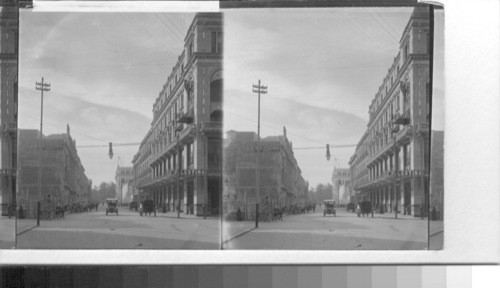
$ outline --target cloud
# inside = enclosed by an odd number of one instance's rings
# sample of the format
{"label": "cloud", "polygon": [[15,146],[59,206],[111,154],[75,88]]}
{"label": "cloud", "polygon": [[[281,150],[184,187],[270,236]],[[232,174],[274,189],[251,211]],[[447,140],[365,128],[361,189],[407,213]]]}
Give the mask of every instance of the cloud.
{"label": "cloud", "polygon": [[[282,9],[264,10],[259,13],[253,13],[248,10],[229,11],[225,16],[225,53],[224,57],[225,81],[225,130],[257,131],[257,95],[252,92],[252,84],[257,84],[258,79],[262,79],[262,84],[268,86],[268,93],[261,96],[261,135],[282,135],[282,127],[286,125],[288,137],[296,148],[318,147],[318,149],[295,150],[295,155],[305,178],[313,185],[330,182],[333,167],[348,167],[348,161],[365,130],[368,120],[368,108],[399,51],[399,40],[412,12],[412,8],[343,8],[326,9]],[[325,161],[326,144],[332,145],[332,160]],[[349,144],[354,146],[341,148],[333,146]]]}

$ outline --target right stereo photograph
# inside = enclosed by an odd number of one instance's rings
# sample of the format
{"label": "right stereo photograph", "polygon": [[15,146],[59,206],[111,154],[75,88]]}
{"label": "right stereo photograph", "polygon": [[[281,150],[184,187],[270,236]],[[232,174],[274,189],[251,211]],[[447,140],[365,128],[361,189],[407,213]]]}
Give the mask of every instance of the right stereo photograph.
{"label": "right stereo photograph", "polygon": [[224,109],[222,219],[222,249],[314,250],[443,250],[444,189],[443,184],[444,107],[443,52],[444,10],[435,6],[417,5],[410,7],[267,8],[253,9],[227,9],[224,14],[225,39],[224,48]]}

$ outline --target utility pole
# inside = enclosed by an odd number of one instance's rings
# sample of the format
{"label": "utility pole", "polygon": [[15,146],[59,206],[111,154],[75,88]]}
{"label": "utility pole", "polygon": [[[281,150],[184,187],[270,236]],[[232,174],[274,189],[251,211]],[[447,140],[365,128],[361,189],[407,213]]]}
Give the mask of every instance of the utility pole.
{"label": "utility pole", "polygon": [[39,216],[40,212],[40,208],[42,199],[42,172],[41,168],[42,162],[42,146],[43,136],[42,138],[43,132],[43,92],[46,91],[46,92],[50,91],[50,83],[46,83],[45,84],[44,79],[43,76],[41,82],[36,82],[36,90],[42,91],[41,92],[41,105],[40,124],[39,147],[39,154],[38,177],[38,209],[37,226],[41,225],[40,224],[39,222],[40,218]]}
{"label": "utility pole", "polygon": [[[260,159],[259,161],[260,155],[260,95],[263,94],[267,94],[267,86],[262,86],[261,83],[260,78],[258,81],[258,85],[253,84],[253,93],[257,93],[258,95],[258,130],[257,144],[256,171],[256,198],[257,206],[260,202],[260,169],[259,165]],[[256,223],[258,223],[257,217],[258,211],[258,206],[255,207],[257,207],[256,212]]]}

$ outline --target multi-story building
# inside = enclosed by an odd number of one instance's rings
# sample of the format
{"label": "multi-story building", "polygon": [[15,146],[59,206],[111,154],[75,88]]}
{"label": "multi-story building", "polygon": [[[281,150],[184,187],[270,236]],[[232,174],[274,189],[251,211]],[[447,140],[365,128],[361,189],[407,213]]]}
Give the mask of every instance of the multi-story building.
{"label": "multi-story building", "polygon": [[431,151],[430,184],[430,203],[429,205],[430,211],[435,213],[435,220],[443,220],[444,212],[444,132],[432,130],[431,139]]}
{"label": "multi-story building", "polygon": [[[40,201],[45,203],[49,202],[55,204],[67,204],[91,200],[91,192],[92,182],[87,178],[76,149],[76,141],[71,137],[68,125],[68,131],[64,134],[54,134],[46,136],[42,135],[41,156],[41,161],[39,161],[40,149],[40,132],[37,130],[19,130],[19,148],[18,161],[19,165],[18,194],[19,200],[23,203],[32,203]],[[39,166],[41,162],[41,195],[39,195]]]}
{"label": "multi-story building", "polygon": [[[285,128],[284,134],[279,136],[270,136],[260,140],[261,151],[259,155],[259,164],[256,160],[257,156],[256,149],[258,135],[254,132],[239,132],[232,130],[227,132],[227,139],[224,149],[224,173],[223,177],[224,185],[224,202],[226,213],[234,212],[238,208],[254,204],[258,202],[264,207],[281,207],[293,204],[305,204],[308,200],[308,184],[304,179],[293,152],[292,144],[287,138]],[[257,197],[257,191],[256,166],[259,171],[259,197]]]}
{"label": "multi-story building", "polygon": [[355,152],[350,161],[351,183],[357,194],[358,199],[371,201],[374,206],[385,211],[391,211],[397,206],[399,211],[409,212],[416,216],[420,215],[420,207],[425,206],[429,191],[429,130],[430,111],[429,58],[429,31],[430,15],[427,7],[415,7],[400,40],[400,49],[372,102],[369,108],[369,121],[367,129],[359,141]]}
{"label": "multi-story building", "polygon": [[347,196],[349,193],[350,173],[349,168],[337,168],[335,167],[332,174],[333,192],[333,198],[337,204],[347,204],[349,199]]}
{"label": "multi-story building", "polygon": [[0,2],[0,130],[0,192],[1,215],[14,215],[16,204],[16,182],[17,160],[17,131],[18,79],[17,75],[18,43],[18,31],[19,27],[17,1],[4,0]]}
{"label": "multi-story building", "polygon": [[197,13],[184,40],[184,48],[153,106],[153,120],[150,128],[142,141],[138,152],[133,159],[135,185],[139,191],[139,198],[154,200],[156,205],[166,206],[167,211],[180,210],[185,213],[203,215],[203,207],[207,207],[208,214],[219,214],[222,186],[221,180],[222,136],[222,89],[223,85],[222,68],[222,15],[218,13]]}
{"label": "multi-story building", "polygon": [[134,188],[134,174],[133,167],[126,167],[122,166],[122,167],[118,166],[116,172],[115,176],[116,186],[116,198],[122,203],[127,203],[131,202],[134,198],[134,193],[136,192]]}

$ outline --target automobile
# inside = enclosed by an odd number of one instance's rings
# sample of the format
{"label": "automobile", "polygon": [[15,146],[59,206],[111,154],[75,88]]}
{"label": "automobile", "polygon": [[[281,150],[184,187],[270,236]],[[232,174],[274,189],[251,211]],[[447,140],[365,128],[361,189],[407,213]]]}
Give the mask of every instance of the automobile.
{"label": "automobile", "polygon": [[349,211],[355,212],[356,207],[355,204],[356,203],[348,203],[347,206],[346,210]]}
{"label": "automobile", "polygon": [[129,205],[129,210],[133,210],[137,211],[138,210],[138,206],[139,206],[137,202],[131,202]]}
{"label": "automobile", "polygon": [[118,214],[118,200],[115,198],[108,198],[106,201],[107,205],[106,210],[106,215],[108,215],[108,213],[116,213],[117,216]]}
{"label": "automobile", "polygon": [[323,213],[324,217],[328,214],[332,214],[335,216],[336,216],[335,201],[336,200],[331,199],[329,200],[324,200],[324,208],[325,206]]}

